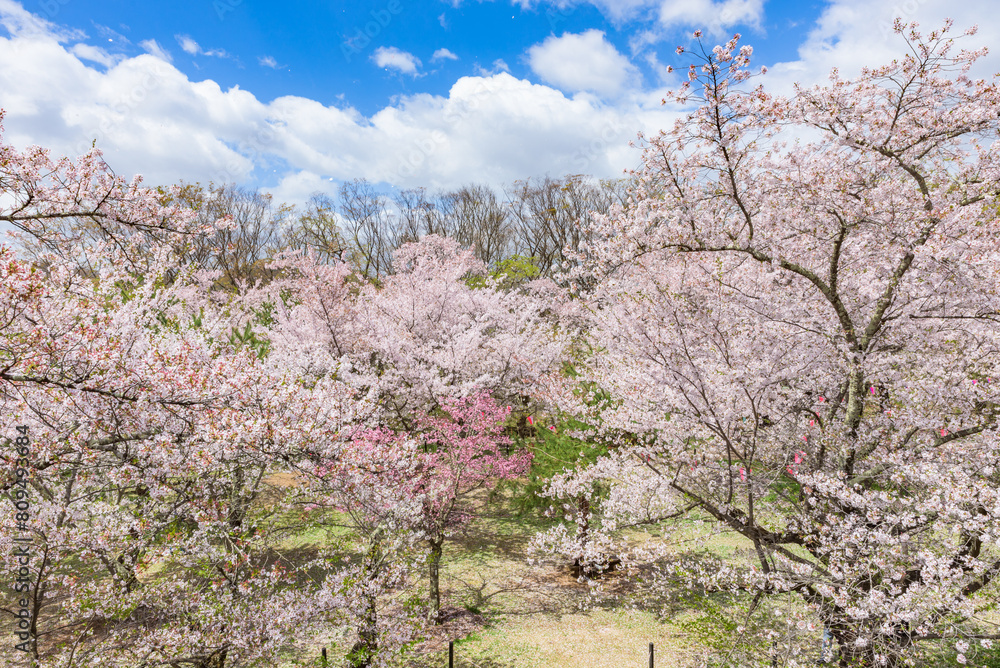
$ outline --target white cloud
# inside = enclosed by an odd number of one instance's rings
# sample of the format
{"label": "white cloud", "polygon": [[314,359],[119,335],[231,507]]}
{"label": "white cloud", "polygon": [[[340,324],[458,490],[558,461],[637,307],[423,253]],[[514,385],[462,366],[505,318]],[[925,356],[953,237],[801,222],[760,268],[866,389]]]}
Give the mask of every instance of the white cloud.
{"label": "white cloud", "polygon": [[173,61],[172,56],[165,50],[153,39],[150,39],[139,42],[139,46],[148,53],[156,57],[169,63]]}
{"label": "white cloud", "polygon": [[489,69],[483,67],[477,63],[474,67],[474,70],[477,75],[483,77],[488,77],[501,72],[505,72],[509,73],[510,69],[507,63],[502,59],[495,59]]}
{"label": "white cloud", "polygon": [[183,51],[191,55],[203,55],[212,57],[229,58],[230,54],[222,49],[212,49],[206,50],[201,47],[194,39],[187,35],[175,35],[175,38]]}
{"label": "white cloud", "polygon": [[70,48],[70,52],[79,58],[100,64],[106,67],[110,67],[121,60],[123,56],[116,54],[112,55],[102,48],[82,43],[77,43]]}
{"label": "white cloud", "polygon": [[305,202],[316,192],[334,194],[340,184],[329,177],[324,177],[308,171],[298,171],[285,174],[275,186],[263,188],[274,197],[273,201],[281,203],[292,203],[299,204]]}
{"label": "white cloud", "polygon": [[588,97],[570,98],[550,87],[520,80],[507,73],[458,79],[446,95],[421,94],[404,97],[368,117],[349,107],[329,106],[301,97],[287,96],[265,103],[238,87],[223,91],[213,80],[193,82],[165,60],[146,54],[122,60],[105,71],[94,69],[53,39],[16,40],[0,38],[0,85],[8,111],[4,140],[18,146],[37,144],[51,148],[54,154],[79,155],[95,140],[116,172],[126,175],[143,173],[151,185],[183,181],[231,181],[268,187],[283,198],[301,198],[322,186],[357,177],[403,187],[454,188],[473,180],[499,185],[532,175],[580,173],[609,177],[637,164],[638,152],[626,145],[638,129],[653,131],[673,118],[659,107],[658,100],[634,100],[620,110],[601,105]]}
{"label": "white cloud", "polygon": [[421,65],[420,60],[416,58],[413,54],[403,51],[395,47],[378,47],[373,54],[372,59],[379,67],[397,70],[402,73],[415,75]]}
{"label": "white cloud", "polygon": [[551,36],[541,43],[531,47],[528,51],[529,66],[543,80],[563,90],[571,92],[589,91],[607,97],[613,96],[634,85],[638,78],[638,71],[606,38],[602,31],[592,29],[579,34],[565,34],[560,37]]}
{"label": "white cloud", "polygon": [[66,29],[27,11],[21,4],[13,0],[0,0],[0,24],[13,36],[21,37],[34,36],[44,36],[60,42],[85,39],[86,35],[78,30]]}
{"label": "white cloud", "polygon": [[175,37],[182,49],[182,50],[191,55],[197,55],[201,50],[199,45],[192,37],[185,35],[175,35]]}
{"label": "white cloud", "polygon": [[662,26],[688,26],[706,29],[711,33],[718,35],[727,28],[737,25],[759,25],[763,16],[764,0],[726,0],[722,2],[711,0],[666,0],[660,3],[658,10],[658,19]]}
{"label": "white cloud", "polygon": [[434,62],[442,60],[459,60],[458,56],[448,49],[446,48],[439,48],[434,52],[430,61]]}
{"label": "white cloud", "polygon": [[274,69],[280,69],[281,67],[276,60],[276,59],[269,55],[265,56],[258,57],[258,63],[262,66],[268,67]]}
{"label": "white cloud", "polygon": [[[365,115],[341,101],[332,107],[303,97],[285,96],[266,103],[236,86],[225,91],[213,80],[194,82],[168,62],[162,48],[151,40],[143,46],[157,55],[142,54],[100,65],[101,50],[81,44],[67,45],[65,35],[47,31],[46,24],[21,15],[17,20],[39,29],[0,38],[0,87],[6,112],[4,141],[19,147],[35,144],[50,148],[55,155],[80,155],[95,140],[116,172],[126,175],[143,173],[151,185],[187,181],[232,181],[269,188],[280,199],[303,202],[309,193],[355,177],[402,187],[453,188],[473,180],[499,185],[532,175],[582,173],[611,178],[638,163],[639,153],[627,145],[638,130],[650,134],[672,125],[677,115],[659,104],[664,91],[627,89],[604,104],[591,95],[569,95],[549,86],[523,80],[501,71],[458,79],[445,94],[404,95],[372,115]],[[892,22],[891,10],[874,10],[863,0],[835,0],[803,42],[798,61],[776,65],[763,80],[773,87],[790,86],[790,81],[824,82],[831,66],[838,66],[846,77],[864,64],[878,64],[904,51],[902,40],[882,30]],[[923,0],[912,16],[930,30],[948,13],[956,13],[956,24],[963,27],[974,22],[976,10],[942,0]],[[1000,17],[979,15],[983,32],[961,44],[969,47],[1000,42]],[[980,71],[988,75],[1000,69],[998,56],[991,56]],[[9,0],[0,0],[0,24],[10,24]],[[587,85],[602,81],[592,73]]]}
{"label": "white cloud", "polygon": [[[864,0],[837,0],[825,9],[798,49],[799,60],[775,64],[762,80],[771,90],[791,94],[793,81],[808,84],[825,83],[832,68],[836,67],[843,78],[859,76],[862,67],[888,63],[908,50],[903,38],[893,32],[893,21],[897,16],[907,22],[916,20],[925,34],[942,26],[947,17],[955,20],[951,35],[957,37],[967,28],[978,24],[980,29],[976,36],[958,38],[956,48],[973,48],[1000,43],[1000,14],[985,12],[975,3],[956,3],[951,0],[914,0],[893,5],[873,4]],[[974,76],[989,77],[1000,70],[1000,58],[993,53],[979,61],[973,72]]]}

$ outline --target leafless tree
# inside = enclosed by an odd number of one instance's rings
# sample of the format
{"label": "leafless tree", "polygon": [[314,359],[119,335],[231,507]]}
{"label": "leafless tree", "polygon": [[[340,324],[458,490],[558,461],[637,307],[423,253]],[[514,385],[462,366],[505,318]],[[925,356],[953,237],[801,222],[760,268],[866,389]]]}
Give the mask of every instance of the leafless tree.
{"label": "leafless tree", "polygon": [[289,248],[313,253],[319,262],[327,264],[346,260],[347,244],[340,230],[338,219],[336,202],[328,195],[317,193],[310,198],[303,211],[286,233],[284,244]]}
{"label": "leafless tree", "polygon": [[348,248],[348,258],[364,276],[374,279],[392,273],[392,251],[399,246],[399,236],[395,221],[387,209],[385,197],[379,194],[367,180],[356,179],[342,184],[339,190],[338,212],[341,218],[342,232]]}
{"label": "leafless tree", "polygon": [[423,236],[429,234],[436,234],[442,236],[449,236],[449,231],[447,227],[447,220],[443,215],[440,204],[436,199],[429,197],[425,188],[415,188],[401,191],[394,197],[398,218],[397,230],[399,234],[398,239],[400,244],[419,240]]}
{"label": "leafless tree", "polygon": [[201,223],[212,223],[225,217],[232,224],[210,236],[193,238],[180,250],[181,263],[192,263],[201,268],[222,271],[217,286],[235,290],[250,281],[270,279],[269,274],[265,267],[266,262],[282,246],[282,230],[292,207],[285,205],[274,205],[271,195],[231,184],[206,186],[196,184],[182,184],[180,193],[175,199],[196,212]]}
{"label": "leafless tree", "polygon": [[509,255],[513,238],[513,234],[508,208],[493,189],[484,184],[471,184],[441,196],[441,204],[449,234],[465,246],[474,247],[477,257],[491,267]]}
{"label": "leafless tree", "polygon": [[543,276],[550,276],[562,269],[569,261],[566,251],[578,251],[584,238],[581,225],[593,212],[606,213],[614,203],[624,203],[626,195],[623,181],[600,181],[581,175],[571,175],[562,179],[518,180],[507,192],[516,243],[514,253],[534,258]]}

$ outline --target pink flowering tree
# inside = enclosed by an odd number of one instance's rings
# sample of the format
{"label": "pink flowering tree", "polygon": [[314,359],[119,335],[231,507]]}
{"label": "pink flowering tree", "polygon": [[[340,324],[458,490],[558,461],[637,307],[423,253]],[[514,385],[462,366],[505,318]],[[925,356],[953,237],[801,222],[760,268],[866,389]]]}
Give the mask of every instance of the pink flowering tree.
{"label": "pink flowering tree", "polygon": [[[439,566],[446,536],[480,512],[476,493],[527,467],[525,456],[500,456],[505,416],[480,393],[491,390],[505,397],[519,397],[557,361],[565,340],[544,314],[545,302],[532,291],[506,292],[487,276],[485,266],[453,240],[430,236],[400,248],[395,257],[396,273],[373,285],[361,279],[345,264],[321,265],[308,255],[286,252],[270,264],[276,279],[236,295],[218,295],[216,308],[235,311],[243,338],[266,343],[267,361],[294,371],[303,384],[338,383],[355,391],[354,426],[302,450],[296,464],[306,482],[300,501],[337,510],[338,516],[365,545],[364,567],[342,581],[362,613],[350,622],[359,638],[352,654],[358,663],[382,660],[404,645],[410,622],[398,615],[392,600],[408,586],[413,537],[422,537],[430,553],[431,605],[435,621],[440,611]],[[469,420],[472,432],[442,428],[456,419],[447,408],[463,396],[491,417]],[[412,500],[421,510],[415,518],[402,512]],[[356,453],[370,453],[359,460],[346,456],[345,443]],[[405,454],[405,443],[422,443],[421,450]],[[251,315],[265,311],[271,316],[266,321]],[[379,498],[392,505],[379,506]]]}
{"label": "pink flowering tree", "polygon": [[[285,559],[279,547],[289,530],[254,508],[265,495],[279,519],[288,507],[290,493],[270,480],[307,455],[312,438],[354,422],[364,403],[349,386],[327,379],[307,379],[250,347],[229,344],[235,315],[205,299],[200,278],[176,259],[190,239],[212,233],[213,227],[196,225],[192,213],[162,204],[159,194],[113,176],[96,151],[76,161],[51,159],[42,148],[20,152],[0,142],[0,181],[5,189],[0,218],[18,229],[18,246],[32,261],[18,258],[10,248],[0,247],[0,308],[4,320],[0,350],[0,404],[11,425],[27,427],[27,454],[22,456],[8,433],[0,450],[0,489],[17,500],[30,499],[26,519],[5,511],[0,518],[0,562],[8,573],[26,567],[29,589],[16,593],[5,591],[1,616],[9,621],[24,606],[31,618],[19,641],[35,666],[144,666],[190,665],[204,668],[268,663],[287,646],[290,635],[322,607],[341,604],[306,575],[309,566]],[[15,551],[15,539],[27,539],[27,567]]]}
{"label": "pink flowering tree", "polygon": [[357,560],[338,558],[342,565],[326,580],[323,587],[338,604],[326,607],[323,617],[327,622],[347,624],[353,628],[356,639],[347,653],[348,664],[353,668],[389,664],[412,640],[421,622],[401,600],[410,592],[419,548],[422,501],[414,492],[414,480],[419,474],[419,446],[407,433],[397,433],[383,427],[347,429],[345,434],[327,434],[316,442],[316,459],[302,461],[298,499],[310,510],[333,509],[337,514],[318,523],[345,527],[351,530],[352,540],[359,553]]}
{"label": "pink flowering tree", "polygon": [[[850,81],[832,73],[830,83],[779,97],[751,85],[750,48],[733,41],[695,56],[687,86],[673,100],[694,106],[672,129],[650,138],[629,204],[593,221],[586,275],[594,289],[582,295],[595,352],[585,363],[584,377],[613,400],[599,405],[556,379],[546,394],[552,402],[582,414],[617,448],[593,467],[557,479],[551,493],[568,500],[601,480],[611,491],[592,504],[591,533],[638,521],[656,522],[691,505],[715,525],[743,536],[753,553],[750,563],[709,564],[672,560],[648,547],[644,559],[662,559],[663,587],[681,583],[708,591],[744,591],[753,599],[730,657],[744,665],[771,665],[781,651],[792,666],[826,629],[841,666],[896,666],[919,661],[921,645],[947,642],[965,662],[976,645],[989,645],[999,634],[982,616],[995,600],[1000,564],[1000,445],[997,438],[1000,252],[996,193],[1000,192],[999,94],[996,79],[976,80],[968,72],[983,51],[958,51],[946,29],[925,34],[897,22],[905,54]],[[738,654],[770,596],[802,601],[783,626],[761,628],[762,651]]]}
{"label": "pink flowering tree", "polygon": [[442,400],[443,416],[429,415],[419,418],[417,427],[428,449],[419,461],[419,472],[414,481],[413,491],[422,501],[421,527],[429,552],[428,565],[430,612],[433,620],[439,619],[441,607],[440,590],[440,567],[445,539],[477,517],[483,500],[478,495],[495,487],[498,483],[525,475],[530,465],[532,455],[527,452],[510,452],[511,439],[504,434],[505,424],[512,408],[501,406],[487,393],[480,392],[469,397]]}
{"label": "pink flowering tree", "polygon": [[[444,399],[440,414],[418,416],[414,431],[394,431],[384,427],[354,429],[316,441],[316,462],[302,464],[303,484],[299,498],[311,506],[338,510],[337,523],[349,527],[362,544],[359,562],[341,570],[333,581],[342,583],[337,596],[354,601],[349,617],[358,637],[349,654],[350,665],[360,668],[388,660],[412,639],[415,621],[399,603],[400,596],[410,589],[418,546],[426,547],[431,621],[437,621],[440,613],[440,567],[445,539],[482,514],[482,493],[495,487],[497,483],[524,475],[531,463],[530,453],[510,453],[511,440],[503,433],[511,408],[499,406],[486,392],[462,399]],[[344,619],[345,606],[336,606],[334,618]]]}
{"label": "pink flowering tree", "polygon": [[288,252],[269,265],[279,278],[239,297],[241,313],[250,314],[266,306],[273,312],[273,323],[244,322],[271,346],[269,354],[313,377],[331,375],[356,388],[388,411],[382,418],[391,419],[393,428],[412,429],[418,415],[438,408],[443,398],[468,396],[483,389],[505,399],[527,396],[533,384],[560,361],[566,337],[546,314],[552,283],[544,281],[520,291],[506,291],[487,274],[485,265],[452,239],[428,235],[418,242],[405,244],[394,254],[395,273],[375,284],[358,277],[347,264],[321,265],[308,256]]}
{"label": "pink flowering tree", "polygon": [[[373,407],[366,420],[357,420],[360,430],[347,433],[314,450],[316,465],[325,470],[309,473],[311,498],[318,504],[336,507],[384,568],[371,568],[355,582],[375,581],[385,573],[406,571],[410,536],[423,536],[430,554],[429,571],[432,618],[438,620],[440,609],[440,563],[446,536],[479,514],[478,492],[527,470],[526,455],[507,456],[504,424],[510,409],[500,409],[486,391],[505,397],[527,395],[533,382],[557,361],[566,340],[543,313],[547,303],[529,291],[502,291],[471,251],[462,250],[454,240],[430,236],[397,250],[394,262],[396,272],[375,285],[360,281],[347,265],[321,265],[305,254],[285,254],[270,265],[278,278],[238,297],[243,314],[258,311],[266,304],[273,306],[273,324],[249,323],[254,335],[269,342],[268,359],[280,360],[305,378],[334,379],[355,389]],[[401,643],[382,639],[406,636],[402,626],[389,626],[393,614],[385,612],[390,589],[368,588],[365,618],[358,618],[358,657],[377,657]],[[355,452],[385,451],[366,460],[385,462],[385,467],[350,468],[337,442],[353,438]],[[390,433],[394,444],[422,442],[422,450],[406,456],[383,439]],[[417,502],[422,512],[408,523],[399,513],[407,500]],[[392,472],[408,470],[406,486]],[[379,507],[375,500],[384,499],[400,506]],[[391,518],[394,531],[386,535],[383,524]]]}
{"label": "pink flowering tree", "polygon": [[462,250],[454,239],[427,235],[420,242],[403,245],[394,255],[395,274],[386,278],[382,286],[366,286],[358,298],[366,340],[371,352],[371,359],[388,400],[400,416],[434,410],[444,398],[468,396],[486,390],[498,398],[508,399],[527,393],[533,381],[559,361],[565,341],[544,314],[547,303],[528,291],[505,291],[487,275],[486,268],[471,250]]}

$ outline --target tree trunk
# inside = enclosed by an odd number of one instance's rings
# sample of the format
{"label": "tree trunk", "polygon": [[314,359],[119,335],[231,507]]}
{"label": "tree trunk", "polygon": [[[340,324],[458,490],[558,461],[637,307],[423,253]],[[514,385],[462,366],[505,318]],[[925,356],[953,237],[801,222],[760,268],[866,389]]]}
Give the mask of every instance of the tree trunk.
{"label": "tree trunk", "polygon": [[832,634],[839,647],[839,658],[838,667],[843,668],[873,668],[876,664],[874,652],[870,645],[858,647],[854,642],[858,637],[857,633],[842,627],[838,629],[835,625]]}
{"label": "tree trunk", "polygon": [[428,560],[429,576],[429,592],[430,616],[433,623],[440,624],[441,609],[440,592],[440,577],[439,575],[440,565],[443,549],[443,537],[440,536],[428,541],[431,549],[430,556]]}
{"label": "tree trunk", "polygon": [[[352,668],[370,668],[378,650],[377,613],[377,597],[372,587],[364,587],[362,606],[357,629],[358,640],[352,647],[347,656],[348,665]],[[381,530],[377,530],[370,539],[370,543],[365,555],[363,577],[369,582],[373,582],[378,576],[381,565]]]}
{"label": "tree trunk", "polygon": [[365,595],[364,608],[358,626],[358,640],[352,647],[347,657],[350,668],[370,668],[378,649],[376,600],[374,595]]}
{"label": "tree trunk", "polygon": [[[590,502],[587,494],[581,494],[578,498],[578,510],[579,516],[583,519],[582,523],[578,524],[578,530],[577,537],[580,542],[581,547],[586,546],[589,538],[589,528]],[[571,568],[571,573],[576,577],[580,577],[592,566],[583,562],[581,558],[576,558]]]}
{"label": "tree trunk", "polygon": [[32,668],[41,665],[38,642],[39,636],[38,621],[47,592],[47,585],[43,578],[48,575],[49,555],[47,547],[43,553],[43,557],[34,584],[30,589],[29,601],[31,605],[31,618],[29,630],[28,648],[29,664]]}
{"label": "tree trunk", "polygon": [[220,649],[201,661],[199,664],[199,668],[224,668],[227,655],[227,649]]}
{"label": "tree trunk", "polygon": [[842,668],[873,668],[876,664],[874,654],[870,648],[866,647],[857,648],[857,647],[841,645],[840,661],[839,666]]}

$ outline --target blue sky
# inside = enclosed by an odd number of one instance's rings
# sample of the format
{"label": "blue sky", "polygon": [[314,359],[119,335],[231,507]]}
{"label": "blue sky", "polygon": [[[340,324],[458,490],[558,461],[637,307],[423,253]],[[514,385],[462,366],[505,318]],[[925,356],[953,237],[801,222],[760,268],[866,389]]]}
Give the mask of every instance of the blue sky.
{"label": "blue sky", "polygon": [[[665,64],[681,64],[674,50],[678,44],[690,42],[688,25],[657,26],[648,11],[632,13],[616,20],[593,5],[512,5],[506,2],[470,2],[458,6],[438,1],[389,0],[366,3],[315,2],[296,0],[278,3],[249,0],[184,0],[169,2],[50,0],[23,5],[56,23],[87,33],[89,43],[103,48],[110,54],[129,56],[144,52],[141,43],[152,39],[173,57],[173,65],[193,80],[212,79],[224,88],[239,86],[266,102],[285,95],[303,96],[327,104],[351,104],[364,114],[373,114],[399,96],[422,92],[444,95],[458,77],[495,70],[501,60],[515,77],[534,79],[526,54],[530,48],[550,36],[600,30],[619,52],[629,54],[631,38],[654,27],[657,41],[649,47]],[[820,2],[769,2],[759,25],[733,24],[758,43],[760,57],[773,63],[794,58],[801,27],[813,23],[823,7]],[[396,67],[379,67],[378,49],[406,52],[421,62],[415,76]],[[642,59],[636,62],[646,80],[656,81],[657,73]]]}
{"label": "blue sky", "polygon": [[[125,1],[121,0],[0,0],[0,106],[6,111],[4,140],[19,146],[39,144],[61,154],[79,154],[95,140],[116,172],[143,175],[150,184],[184,181],[233,181],[271,191],[281,200],[301,203],[312,191],[332,191],[345,179],[363,176],[387,189],[420,185],[442,190],[474,181],[500,186],[522,177],[587,173],[609,178],[638,163],[639,153],[627,145],[639,131],[653,132],[672,123],[680,111],[659,105],[664,93],[678,82],[665,68],[687,65],[674,47],[691,43],[691,30],[704,29],[709,47],[739,31],[754,48],[754,64],[768,66],[767,86],[790,91],[792,82],[820,83],[834,65],[847,74],[898,55],[904,45],[887,29],[896,15],[934,28],[949,14],[962,29],[977,21],[982,28],[974,46],[996,44],[1000,27],[989,2],[820,0],[801,2],[781,0],[390,0],[362,3],[236,0]],[[996,59],[983,65],[996,72]]]}

